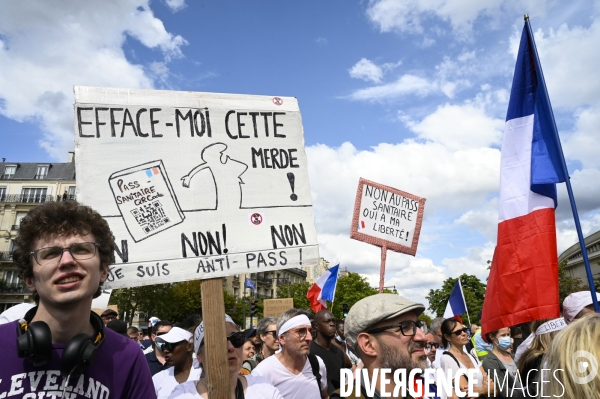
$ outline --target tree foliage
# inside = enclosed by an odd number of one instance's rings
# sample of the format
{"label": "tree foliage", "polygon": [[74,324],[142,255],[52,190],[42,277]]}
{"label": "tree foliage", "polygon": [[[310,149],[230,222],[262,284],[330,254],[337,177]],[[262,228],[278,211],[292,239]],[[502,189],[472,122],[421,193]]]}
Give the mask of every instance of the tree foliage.
{"label": "tree foliage", "polygon": [[277,291],[277,298],[293,298],[294,304],[294,308],[301,309],[310,310],[310,303],[306,296],[311,284],[307,282],[301,282],[297,283],[289,284],[289,297],[288,294],[288,284],[278,284]]}
{"label": "tree foliage", "polygon": [[568,295],[572,293],[589,289],[587,284],[586,284],[579,278],[573,277],[569,274],[567,270],[567,261],[566,259],[559,263],[558,268],[559,294],[559,303],[561,304]]}
{"label": "tree foliage", "polygon": [[[358,273],[349,272],[348,274],[338,279],[333,305],[333,310],[330,305],[328,307],[337,319],[343,318],[343,304],[347,303],[350,308],[358,301],[364,298],[378,293],[378,290],[370,286],[365,277],[361,277]],[[385,291],[390,293],[392,291]]]}
{"label": "tree foliage", "polygon": [[[467,324],[469,317],[472,323],[479,323],[478,314],[482,308],[485,295],[486,285],[479,280],[476,276],[465,274],[461,274],[460,278],[469,316],[468,319],[466,314],[460,315]],[[443,317],[450,295],[458,278],[448,278],[443,283],[442,288],[434,290],[432,289],[426,297],[429,303],[429,309],[438,317]]]}

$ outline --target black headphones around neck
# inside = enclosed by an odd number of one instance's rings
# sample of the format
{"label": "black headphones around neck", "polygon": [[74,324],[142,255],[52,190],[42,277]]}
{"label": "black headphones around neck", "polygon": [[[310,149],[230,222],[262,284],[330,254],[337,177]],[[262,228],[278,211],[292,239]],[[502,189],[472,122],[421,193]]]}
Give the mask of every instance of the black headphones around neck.
{"label": "black headphones around neck", "polygon": [[[105,338],[103,321],[93,310],[90,314],[90,321],[95,331],[93,335],[83,333],[77,335],[67,342],[60,360],[60,372],[64,377],[82,374],[93,364],[98,350]],[[50,360],[52,352],[52,338],[49,326],[43,321],[31,322],[37,311],[37,306],[28,311],[23,318],[17,323],[17,348],[19,357],[28,359],[31,364],[36,367],[44,366]]]}

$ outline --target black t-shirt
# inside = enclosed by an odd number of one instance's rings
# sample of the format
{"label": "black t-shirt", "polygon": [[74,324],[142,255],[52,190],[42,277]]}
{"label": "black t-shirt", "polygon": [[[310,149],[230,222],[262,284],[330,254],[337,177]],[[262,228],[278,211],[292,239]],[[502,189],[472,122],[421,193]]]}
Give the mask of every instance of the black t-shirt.
{"label": "black t-shirt", "polygon": [[332,344],[330,349],[328,350],[322,347],[313,340],[310,347],[310,353],[321,357],[326,367],[328,388],[328,394],[331,395],[335,390],[340,388],[340,371],[345,365],[345,360],[343,352],[339,348]]}

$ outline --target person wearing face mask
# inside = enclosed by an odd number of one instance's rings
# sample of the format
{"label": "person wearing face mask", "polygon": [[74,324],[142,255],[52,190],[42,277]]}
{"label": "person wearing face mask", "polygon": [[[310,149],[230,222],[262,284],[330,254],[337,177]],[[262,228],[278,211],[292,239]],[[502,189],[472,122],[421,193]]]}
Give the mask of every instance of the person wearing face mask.
{"label": "person wearing face mask", "polygon": [[486,341],[492,344],[493,348],[484,359],[483,363],[483,367],[493,381],[497,382],[495,389],[497,397],[508,398],[521,398],[525,397],[523,388],[518,377],[518,369],[515,361],[509,351],[512,345],[511,336],[511,331],[509,327],[505,327],[495,331],[491,332],[485,335]]}

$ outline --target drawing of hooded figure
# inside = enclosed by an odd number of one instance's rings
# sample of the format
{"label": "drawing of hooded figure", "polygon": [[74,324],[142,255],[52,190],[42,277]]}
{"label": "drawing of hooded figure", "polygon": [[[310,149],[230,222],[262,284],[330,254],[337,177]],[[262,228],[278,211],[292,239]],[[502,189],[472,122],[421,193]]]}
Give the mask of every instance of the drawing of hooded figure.
{"label": "drawing of hooded figure", "polygon": [[233,159],[226,155],[227,145],[223,143],[214,143],[204,148],[201,153],[201,158],[203,162],[195,167],[186,175],[181,178],[183,186],[189,188],[191,180],[197,173],[207,169],[211,172],[216,189],[216,208],[231,208],[240,209],[242,204],[242,186],[243,182],[240,176],[248,169],[248,165]]}

